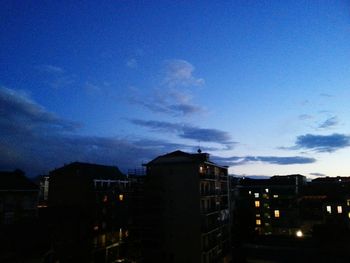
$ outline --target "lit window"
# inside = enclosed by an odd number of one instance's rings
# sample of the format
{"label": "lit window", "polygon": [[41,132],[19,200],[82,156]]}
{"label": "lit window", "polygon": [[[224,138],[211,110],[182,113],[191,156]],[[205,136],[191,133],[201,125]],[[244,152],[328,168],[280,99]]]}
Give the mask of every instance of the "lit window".
{"label": "lit window", "polygon": [[280,196],[276,194],[272,196],[274,197],[272,198],[278,198]]}
{"label": "lit window", "polygon": [[350,212],[348,212],[348,216],[350,219]]}
{"label": "lit window", "polygon": [[254,193],[255,198],[259,198],[259,193]]}
{"label": "lit window", "polygon": [[256,219],[256,225],[261,225],[261,220],[260,219]]}
{"label": "lit window", "polygon": [[255,214],[257,215],[255,216],[259,218],[261,215],[259,214]]}
{"label": "lit window", "polygon": [[342,213],[342,206],[337,206],[337,210],[338,214]]}
{"label": "lit window", "polygon": [[269,193],[269,189],[267,187],[265,190],[266,193]]}
{"label": "lit window", "polygon": [[347,206],[350,206],[350,200],[348,198],[347,202]]}
{"label": "lit window", "polygon": [[199,172],[202,173],[204,172],[204,170],[203,166],[200,166],[199,168]]}
{"label": "lit window", "polygon": [[256,208],[260,207],[260,201],[255,201],[255,207],[258,207]]}
{"label": "lit window", "polygon": [[275,218],[279,218],[280,216],[280,211],[278,210],[274,210],[274,216]]}
{"label": "lit window", "polygon": [[326,206],[326,209],[327,213],[331,214],[331,206]]}
{"label": "lit window", "polygon": [[248,191],[249,195],[251,195],[252,191]]}
{"label": "lit window", "polygon": [[123,201],[124,197],[123,194],[119,194],[119,200],[122,201]]}
{"label": "lit window", "polygon": [[103,202],[107,202],[108,200],[108,196],[106,194],[103,199]]}

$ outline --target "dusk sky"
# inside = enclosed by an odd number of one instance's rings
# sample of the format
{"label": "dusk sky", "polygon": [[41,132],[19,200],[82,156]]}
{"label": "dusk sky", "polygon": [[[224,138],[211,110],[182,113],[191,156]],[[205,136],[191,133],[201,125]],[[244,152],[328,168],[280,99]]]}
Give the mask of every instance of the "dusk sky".
{"label": "dusk sky", "polygon": [[180,149],[189,152],[196,152],[199,147],[218,163],[230,166],[229,173],[239,175],[267,175],[300,173],[311,178],[318,176],[350,176],[350,3],[346,1],[224,1],[137,1],[83,1],[1,1],[0,22],[0,170],[22,169],[30,176],[47,173],[51,170],[73,161],[91,162],[118,166],[124,171],[138,167],[159,155]]}

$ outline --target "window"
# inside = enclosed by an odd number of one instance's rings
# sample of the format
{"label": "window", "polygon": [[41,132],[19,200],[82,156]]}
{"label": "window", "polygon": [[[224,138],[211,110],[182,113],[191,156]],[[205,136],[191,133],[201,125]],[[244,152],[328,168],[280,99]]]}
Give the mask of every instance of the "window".
{"label": "window", "polygon": [[280,216],[280,211],[278,210],[274,210],[274,216],[275,218],[279,218]]}
{"label": "window", "polygon": [[331,206],[326,206],[326,209],[327,213],[331,214]]}
{"label": "window", "polygon": [[250,196],[252,192],[250,191],[248,191],[248,192]]}
{"label": "window", "polygon": [[204,170],[203,166],[200,166],[199,169],[199,173],[203,173],[204,171]]}
{"label": "window", "polygon": [[278,198],[280,196],[276,194],[272,196],[274,197],[272,198]]}
{"label": "window", "polygon": [[267,187],[265,190],[266,193],[269,193],[269,189]]}
{"label": "window", "polygon": [[260,207],[260,201],[255,201],[255,206],[256,208]]}
{"label": "window", "polygon": [[106,195],[104,195],[103,202],[108,202],[108,196]]}
{"label": "window", "polygon": [[260,219],[256,219],[256,225],[261,225],[261,220]]}
{"label": "window", "polygon": [[348,212],[348,218],[350,218],[350,212]]}
{"label": "window", "polygon": [[347,202],[347,206],[350,206],[350,199],[348,199]]}
{"label": "window", "polygon": [[123,194],[119,194],[119,201],[123,201],[124,197]]}
{"label": "window", "polygon": [[254,197],[257,198],[259,198],[259,193],[254,193]]}
{"label": "window", "polygon": [[260,214],[256,214],[256,217],[259,218],[260,218],[261,215]]}
{"label": "window", "polygon": [[337,210],[338,214],[341,214],[342,212],[342,206],[337,206]]}

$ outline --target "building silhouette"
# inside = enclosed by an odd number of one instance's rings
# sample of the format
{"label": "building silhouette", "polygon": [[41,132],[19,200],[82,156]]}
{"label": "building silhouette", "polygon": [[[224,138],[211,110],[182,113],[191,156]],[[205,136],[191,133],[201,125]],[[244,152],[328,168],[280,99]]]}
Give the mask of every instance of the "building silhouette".
{"label": "building silhouette", "polygon": [[147,174],[145,180],[144,192],[145,210],[143,241],[144,254],[145,262],[179,262],[183,263],[190,262],[228,262],[230,258],[229,216],[230,218],[228,190],[228,171],[227,167],[220,166],[210,161],[208,153],[201,153],[191,154],[180,151],[176,151],[158,157],[146,164]]}

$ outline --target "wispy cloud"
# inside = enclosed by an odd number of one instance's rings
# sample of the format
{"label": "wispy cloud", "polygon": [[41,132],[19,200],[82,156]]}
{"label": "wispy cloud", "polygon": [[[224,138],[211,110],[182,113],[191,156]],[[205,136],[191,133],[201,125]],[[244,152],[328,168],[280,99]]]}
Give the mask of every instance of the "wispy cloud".
{"label": "wispy cloud", "polygon": [[334,117],[331,117],[322,122],[318,127],[318,128],[323,129],[325,129],[333,127],[337,125],[338,124],[338,120],[336,116],[332,116]]}
{"label": "wispy cloud", "polygon": [[305,164],[313,163],[316,162],[316,159],[307,157],[297,156],[284,157],[276,156],[246,156],[240,157],[236,156],[228,157],[218,157],[216,156],[212,159],[224,165],[234,166],[241,165],[258,162],[263,163],[281,165]]}
{"label": "wispy cloud", "polygon": [[45,73],[44,76],[44,83],[52,88],[57,89],[65,87],[72,85],[75,81],[73,76],[71,74],[67,74],[67,72],[62,68],[57,66],[46,64],[48,65],[40,65],[36,67],[39,72]]}
{"label": "wispy cloud", "polygon": [[186,61],[184,60],[177,59],[173,60],[170,60],[166,61],[166,63],[165,76],[163,80],[163,84],[170,87],[187,86],[200,86],[204,84],[204,79],[195,77],[193,73],[195,69],[193,65]]}
{"label": "wispy cloud", "polygon": [[63,68],[57,66],[51,65],[41,65],[37,67],[40,70],[48,73],[59,74],[63,74],[65,71],[64,72]]}
{"label": "wispy cloud", "polygon": [[138,67],[138,63],[136,59],[135,58],[131,58],[126,61],[126,66],[129,68],[136,68]]}
{"label": "wispy cloud", "polygon": [[309,120],[313,119],[313,116],[308,114],[302,114],[297,117],[301,120]]}
{"label": "wispy cloud", "polygon": [[198,78],[193,75],[194,67],[188,62],[184,60],[170,60],[165,63],[165,69],[157,87],[147,91],[149,94],[140,94],[140,91],[134,88],[131,96],[130,94],[129,101],[132,103],[143,106],[145,108],[153,112],[170,115],[174,117],[178,117],[191,115],[205,112],[205,108],[192,102],[193,87],[204,85],[204,81],[202,78]]}
{"label": "wispy cloud", "polygon": [[333,152],[340,149],[348,147],[350,144],[350,136],[342,134],[338,134],[334,133],[336,134],[326,135],[317,135],[309,134],[298,136],[295,143],[295,146],[288,148],[291,149],[307,149],[312,150],[318,152]]}
{"label": "wispy cloud", "polygon": [[215,129],[211,129],[196,127],[188,124],[180,123],[173,123],[161,121],[149,121],[134,119],[129,121],[136,125],[148,128],[153,131],[160,132],[172,133],[177,135],[178,137],[197,141],[217,143],[225,146],[226,149],[231,149],[235,143],[232,140],[231,135],[227,132],[221,130]]}

